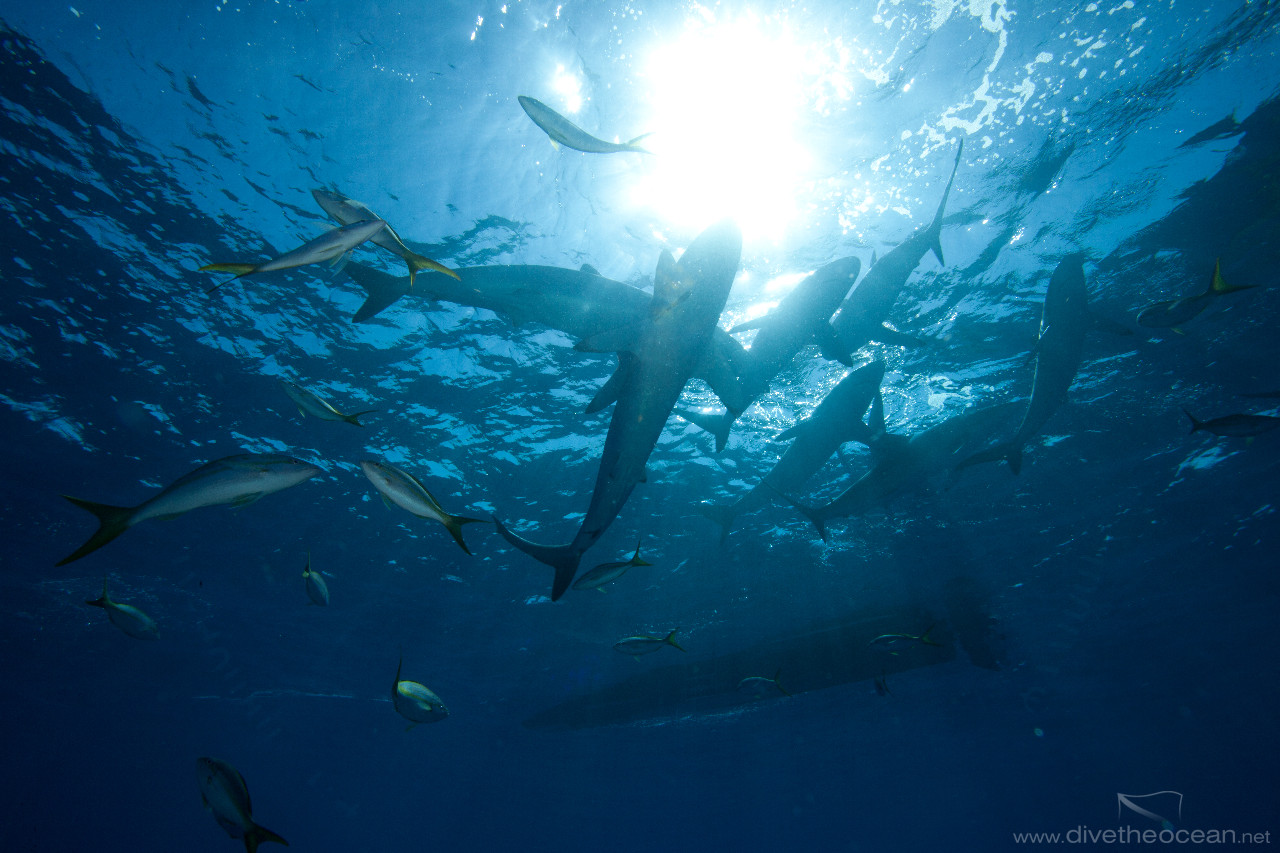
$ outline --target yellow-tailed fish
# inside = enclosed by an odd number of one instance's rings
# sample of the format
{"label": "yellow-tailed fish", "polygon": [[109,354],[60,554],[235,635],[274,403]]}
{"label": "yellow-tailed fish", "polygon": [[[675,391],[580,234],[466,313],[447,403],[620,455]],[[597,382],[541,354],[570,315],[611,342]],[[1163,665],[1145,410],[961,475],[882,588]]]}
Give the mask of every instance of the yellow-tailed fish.
{"label": "yellow-tailed fish", "polygon": [[[407,264],[409,276],[409,288],[412,289],[417,272],[423,269],[442,273],[460,281],[457,272],[438,262],[414,252],[407,247],[388,223],[385,228],[371,239],[373,243],[402,258]],[[363,220],[380,218],[364,204],[335,191],[313,189],[312,194],[318,205],[336,221],[344,225]]]}
{"label": "yellow-tailed fish", "polygon": [[107,589],[107,580],[104,576],[102,595],[97,599],[87,599],[84,604],[102,608],[106,611],[109,621],[117,628],[129,636],[140,639],[153,640],[158,638],[158,627],[150,617],[134,606],[114,601],[109,597]]}
{"label": "yellow-tailed fish", "polygon": [[308,552],[303,574],[305,591],[311,603],[320,606],[327,606],[329,602],[329,591],[324,577],[311,569],[310,556]]}
{"label": "yellow-tailed fish", "polygon": [[665,646],[671,646],[681,651],[686,651],[674,640],[679,628],[672,631],[664,637],[645,635],[639,635],[627,637],[614,644],[614,649],[621,653],[633,656],[637,656],[654,652]]}
{"label": "yellow-tailed fish", "polygon": [[403,660],[401,656],[393,684],[392,697],[395,710],[413,724],[439,722],[449,716],[449,711],[435,693],[423,685],[414,681],[400,680]]}
{"label": "yellow-tailed fish", "polygon": [[197,759],[198,782],[203,804],[230,837],[243,839],[247,853],[255,853],[259,845],[265,842],[272,842],[287,846],[288,842],[278,834],[256,823],[252,816],[252,807],[247,786],[242,776],[232,765],[217,759],[202,757]]}
{"label": "yellow-tailed fish", "polygon": [[[333,229],[301,246],[267,261],[258,264],[242,263],[214,263],[198,268],[202,271],[235,273],[231,281],[251,274],[292,268],[319,262],[336,262],[357,246],[371,239],[386,227],[386,223],[379,219],[366,219]],[[206,292],[212,292],[228,282],[222,282],[207,289]]]}
{"label": "yellow-tailed fish", "polygon": [[321,420],[345,422],[360,427],[365,426],[358,420],[361,416],[373,413],[378,410],[365,410],[351,414],[344,414],[327,401],[310,391],[290,381],[281,379],[280,382],[284,391],[296,405],[300,414],[304,416],[311,415]]}
{"label": "yellow-tailed fish", "polygon": [[360,466],[365,475],[380,493],[388,504],[393,504],[417,516],[441,522],[465,553],[472,554],[462,538],[462,524],[485,521],[481,519],[453,515],[445,511],[420,481],[411,475],[379,460],[365,460],[360,462]]}

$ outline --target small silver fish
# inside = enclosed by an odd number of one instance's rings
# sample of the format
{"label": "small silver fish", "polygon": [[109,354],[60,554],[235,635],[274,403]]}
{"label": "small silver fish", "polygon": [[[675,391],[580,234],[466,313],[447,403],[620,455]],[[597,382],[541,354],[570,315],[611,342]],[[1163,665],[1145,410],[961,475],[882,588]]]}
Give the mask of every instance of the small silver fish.
{"label": "small silver fish", "polygon": [[638,136],[625,143],[611,143],[593,136],[543,103],[531,97],[518,95],[520,105],[538,127],[546,133],[552,141],[566,147],[587,153],[601,153],[634,152],[648,154],[652,153],[638,146],[638,142],[650,135],[649,133]]}
{"label": "small silver fish", "polygon": [[618,578],[632,566],[648,566],[653,565],[639,557],[640,545],[639,542],[633,556],[630,560],[619,562],[611,562],[598,565],[581,576],[574,582],[573,588],[579,590],[598,589]]}
{"label": "small silver fish", "polygon": [[265,842],[272,842],[287,846],[288,842],[281,836],[255,823],[252,816],[252,807],[247,786],[241,774],[231,764],[212,758],[202,757],[197,759],[198,782],[203,805],[211,812],[218,823],[231,837],[243,839],[247,853],[255,853],[259,845]]}
{"label": "small silver fish", "polygon": [[435,693],[423,685],[415,681],[401,680],[400,676],[403,662],[402,656],[393,683],[392,697],[395,710],[413,724],[439,722],[449,716],[449,711]]}
{"label": "small silver fish", "polygon": [[740,692],[756,698],[764,698],[775,695],[779,692],[783,695],[789,697],[793,695],[780,685],[780,667],[773,678],[769,678],[761,676],[755,676],[744,678],[738,683],[737,688]]}
{"label": "small silver fish", "polygon": [[[371,239],[373,243],[402,258],[407,264],[409,276],[409,289],[413,289],[416,273],[424,269],[442,273],[460,281],[458,273],[435,261],[410,250],[388,223],[385,228]],[[318,205],[338,223],[345,225],[364,220],[382,219],[364,204],[335,191],[312,189],[312,195]]]}
{"label": "small silver fish", "polygon": [[481,519],[452,515],[445,511],[419,480],[405,472],[379,460],[365,460],[360,462],[361,470],[389,504],[393,504],[417,516],[441,522],[465,553],[471,554],[462,537],[461,528],[463,524],[484,521]]}
{"label": "small silver fish", "polygon": [[619,652],[633,657],[654,652],[666,645],[671,646],[681,651],[685,651],[675,640],[679,627],[664,637],[645,635],[639,635],[627,637],[614,644],[614,649]]}
{"label": "small silver fish", "polygon": [[310,555],[308,551],[307,560],[303,574],[305,591],[311,603],[320,606],[327,606],[329,602],[329,591],[324,577],[311,569]]}
{"label": "small silver fish", "polygon": [[158,638],[158,627],[152,619],[139,609],[131,605],[113,601],[108,595],[106,578],[104,577],[102,596],[97,599],[84,600],[87,605],[103,608],[112,624],[127,635],[140,639],[153,640]]}
{"label": "small silver fish", "polygon": [[870,646],[896,655],[903,649],[915,644],[938,646],[943,645],[931,639],[930,634],[934,626],[931,625],[925,632],[919,635],[914,635],[899,633],[882,634],[874,638],[869,642]]}
{"label": "small silver fish", "polygon": [[[231,281],[253,274],[270,271],[293,268],[314,263],[338,261],[349,251],[372,238],[386,227],[386,223],[379,219],[366,219],[333,229],[301,246],[267,261],[258,264],[240,263],[213,263],[200,267],[198,271],[224,272],[235,273]],[[229,282],[222,282],[207,289],[207,294]]]}
{"label": "small silver fish", "polygon": [[280,383],[287,396],[295,403],[300,414],[304,416],[309,414],[319,419],[329,421],[342,421],[360,427],[365,426],[358,420],[361,416],[373,413],[378,410],[367,410],[345,415],[328,402],[314,393],[290,381],[281,379]]}
{"label": "small silver fish", "polygon": [[98,517],[99,528],[81,547],[57,563],[61,566],[81,558],[103,546],[134,525],[149,519],[171,519],[197,508],[225,504],[245,506],[268,494],[294,486],[322,472],[320,468],[294,458],[277,454],[239,454],[212,461],[183,476],[149,500],[130,508],[92,502],[62,495],[72,503]]}

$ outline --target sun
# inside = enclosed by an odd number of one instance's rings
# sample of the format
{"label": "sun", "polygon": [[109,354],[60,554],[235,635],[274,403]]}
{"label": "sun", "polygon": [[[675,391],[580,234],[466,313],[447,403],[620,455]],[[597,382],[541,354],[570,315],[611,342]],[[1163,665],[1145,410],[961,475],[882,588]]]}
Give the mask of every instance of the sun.
{"label": "sun", "polygon": [[699,6],[702,15],[688,19],[682,32],[653,50],[639,73],[651,108],[646,128],[654,132],[644,143],[655,155],[647,163],[647,177],[635,187],[633,202],[653,210],[666,224],[696,229],[730,215],[748,238],[780,240],[798,213],[813,157],[798,133],[806,103],[805,81],[806,57],[783,20],[752,15],[725,22]]}

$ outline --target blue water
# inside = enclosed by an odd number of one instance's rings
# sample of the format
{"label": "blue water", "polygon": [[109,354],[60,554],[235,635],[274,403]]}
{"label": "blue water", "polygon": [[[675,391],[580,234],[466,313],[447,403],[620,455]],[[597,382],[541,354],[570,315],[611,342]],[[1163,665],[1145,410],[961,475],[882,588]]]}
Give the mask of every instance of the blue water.
{"label": "blue water", "polygon": [[[1040,4],[920,2],[765,4],[209,0],[199,3],[10,0],[0,5],[0,154],[3,477],[3,850],[238,850],[200,804],[194,760],[211,755],[237,766],[252,792],[254,817],[300,850],[1025,850],[1013,833],[1162,827],[1117,805],[1117,794],[1180,793],[1176,829],[1280,832],[1276,663],[1279,431],[1248,439],[1189,432],[1186,415],[1276,414],[1280,384],[1275,262],[1280,246],[1280,12],[1272,2]],[[608,588],[550,601],[551,572],[480,524],[467,526],[468,558],[439,525],[384,506],[355,463],[376,456],[417,475],[450,512],[503,519],[539,542],[568,542],[588,504],[611,412],[581,413],[614,366],[613,356],[577,352],[568,333],[429,297],[432,278],[367,324],[349,322],[365,296],[342,269],[318,265],[252,276],[208,294],[210,261],[265,260],[329,228],[309,190],[328,186],[367,203],[418,251],[456,268],[507,263],[581,267],[648,288],[657,262],[725,215],[743,227],[743,260],[720,327],[766,314],[802,274],[844,255],[869,265],[932,220],[961,138],[966,142],[941,230],[946,266],[926,254],[887,319],[923,345],[868,344],[854,362],[884,359],[887,428],[910,436],[977,405],[1027,401],[1048,274],[1066,253],[1086,252],[1091,308],[1131,333],[1090,332],[1068,400],[1029,444],[1019,476],[1000,463],[940,471],[871,512],[830,522],[829,541],[782,501],[741,517],[724,543],[698,504],[741,498],[787,449],[772,438],[811,412],[846,369],[806,348],[738,422],[723,454],[699,429],[673,415],[638,488],[583,568],[641,551],[647,561]],[[170,521],[147,521],[83,560],[54,567],[92,533],[94,520],[59,495],[134,505],[209,460],[244,452],[288,453],[323,467],[321,476],[241,509],[202,508]],[[648,133],[653,156],[556,150],[515,101],[532,94],[606,140]],[[1257,287],[1220,298],[1179,332],[1137,326],[1144,305],[1204,290],[1217,257],[1228,282]],[[406,678],[426,683],[450,707],[448,720],[407,730],[389,695],[400,654]],[[875,463],[865,447],[847,444],[796,499],[828,501]],[[276,379],[309,386],[347,411],[376,409],[364,429],[299,416]],[[106,574],[113,599],[142,608],[161,628],[155,643],[127,637],[92,607]],[[883,624],[940,639],[876,661],[866,645]],[[621,637],[679,629],[680,646],[633,660],[611,649]],[[332,591],[328,608],[308,606],[301,575],[307,552]],[[776,673],[794,695],[744,696],[737,681]],[[399,259],[365,246],[350,261],[402,275]],[[715,395],[695,379],[682,405],[714,407]],[[1240,124],[1220,137],[1184,144],[1228,115]]]}

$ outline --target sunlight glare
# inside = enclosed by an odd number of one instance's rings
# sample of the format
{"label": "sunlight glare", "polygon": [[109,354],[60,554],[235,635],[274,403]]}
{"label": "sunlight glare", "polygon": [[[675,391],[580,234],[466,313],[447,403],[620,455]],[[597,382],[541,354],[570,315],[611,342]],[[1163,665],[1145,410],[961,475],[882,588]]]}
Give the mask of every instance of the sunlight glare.
{"label": "sunlight glare", "polygon": [[795,133],[806,101],[802,76],[806,63],[802,48],[793,41],[784,22],[752,16],[734,21],[719,21],[705,14],[688,20],[682,34],[654,51],[644,72],[652,105],[652,120],[646,127],[655,133],[643,143],[656,154],[650,162],[651,175],[637,188],[635,202],[650,207],[665,220],[688,228],[702,228],[725,216],[732,216],[747,236],[779,240],[799,210],[799,201],[812,157]]}

